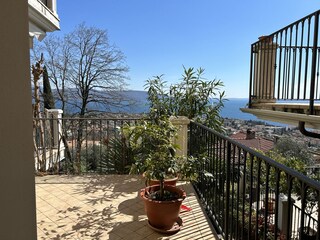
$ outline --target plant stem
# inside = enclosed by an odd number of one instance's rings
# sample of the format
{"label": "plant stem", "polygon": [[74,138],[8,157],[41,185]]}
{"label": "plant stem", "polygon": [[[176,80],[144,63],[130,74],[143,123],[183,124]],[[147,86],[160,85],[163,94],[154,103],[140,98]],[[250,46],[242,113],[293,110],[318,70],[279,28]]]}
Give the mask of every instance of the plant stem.
{"label": "plant stem", "polygon": [[163,200],[164,196],[164,179],[161,179],[160,182],[160,200]]}

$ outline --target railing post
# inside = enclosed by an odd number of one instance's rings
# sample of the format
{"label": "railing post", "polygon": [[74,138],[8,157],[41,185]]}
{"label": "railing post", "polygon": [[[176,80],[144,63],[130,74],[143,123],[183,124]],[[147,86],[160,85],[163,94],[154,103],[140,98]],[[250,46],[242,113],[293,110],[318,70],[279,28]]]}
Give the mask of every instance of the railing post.
{"label": "railing post", "polygon": [[183,156],[187,156],[188,152],[188,126],[190,122],[190,120],[186,117],[182,116],[172,117],[174,116],[170,117],[170,120],[174,126],[178,128],[177,138],[175,140],[175,144],[179,145],[179,149],[177,149],[177,155]]}
{"label": "railing post", "polygon": [[253,73],[254,69],[253,66],[254,50],[254,46],[252,43],[251,47],[250,66],[250,74],[249,91],[249,108],[253,107],[252,106],[252,98],[254,97],[253,93],[254,93],[253,89],[252,89],[254,85],[253,80],[254,82],[253,77]]}
{"label": "railing post", "polygon": [[318,36],[319,15],[320,13],[318,12],[317,12],[315,13],[314,32],[313,46],[312,53],[312,57],[311,76],[310,94],[309,111],[309,115],[313,115],[314,113],[314,95],[315,91],[316,73],[317,55]]}
{"label": "railing post", "polygon": [[225,239],[228,240],[229,238],[229,225],[230,199],[230,186],[231,170],[230,172],[231,164],[231,144],[228,140],[227,145],[227,158],[225,163],[226,165],[226,184],[225,209],[225,215],[224,220],[225,218],[225,224],[224,228],[225,232]]}
{"label": "railing post", "polygon": [[192,149],[193,143],[192,145],[193,139],[193,122],[190,122],[189,126],[188,139],[188,155],[193,155],[193,147]]}

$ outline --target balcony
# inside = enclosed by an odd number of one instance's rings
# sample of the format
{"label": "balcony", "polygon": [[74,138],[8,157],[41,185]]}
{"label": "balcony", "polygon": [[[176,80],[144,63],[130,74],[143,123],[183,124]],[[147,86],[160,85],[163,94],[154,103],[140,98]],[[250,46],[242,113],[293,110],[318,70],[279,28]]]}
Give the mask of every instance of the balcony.
{"label": "balcony", "polygon": [[46,32],[50,32],[55,31],[60,29],[60,21],[57,12],[56,0],[28,0],[29,22],[29,33],[30,37],[35,37],[39,40],[41,40],[46,36]]}
{"label": "balcony", "polygon": [[298,125],[302,123],[309,128],[320,129],[320,89],[319,74],[320,68],[319,21],[319,10],[267,36],[260,37],[259,40],[251,45],[251,57],[249,99],[248,108],[241,109],[244,112],[251,113],[262,119],[294,125]]}
{"label": "balcony", "polygon": [[[192,122],[188,126],[187,148],[188,154],[205,159],[199,170],[199,180],[190,185],[183,182],[179,185],[187,190],[188,196],[184,204],[192,209],[190,212],[182,212],[180,216],[185,225],[177,234],[169,235],[168,239],[200,239],[213,239],[218,236],[227,239],[307,239],[308,232],[315,240],[320,229],[319,220],[320,183],[245,146],[198,123]],[[138,123],[139,119],[94,118],[88,119],[64,118],[62,119],[47,119],[43,120],[47,142],[52,143],[52,136],[59,136],[58,146],[64,147],[64,158],[49,158],[52,172],[61,174],[36,178],[38,226],[40,236],[60,237],[89,236],[107,236],[111,239],[122,239],[123,234],[133,236],[137,239],[156,239],[164,236],[153,232],[148,228],[141,201],[137,197],[137,191],[144,186],[139,178],[126,175],[128,166],[133,159],[122,130],[124,125],[133,125]],[[87,174],[83,176],[64,175],[72,172],[72,167],[77,163],[81,165],[82,172]],[[50,152],[51,145],[42,145],[41,149]],[[51,133],[52,129],[60,129],[57,135]],[[54,124],[60,124],[61,128],[54,128]]]}

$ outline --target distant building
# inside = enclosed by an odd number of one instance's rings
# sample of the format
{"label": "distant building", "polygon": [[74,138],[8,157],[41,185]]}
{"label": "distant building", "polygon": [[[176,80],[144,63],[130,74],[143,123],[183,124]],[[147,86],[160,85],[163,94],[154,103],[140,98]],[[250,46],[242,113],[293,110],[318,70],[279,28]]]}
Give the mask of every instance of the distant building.
{"label": "distant building", "polygon": [[242,131],[236,133],[230,136],[230,138],[250,148],[256,149],[261,151],[266,152],[270,150],[274,147],[274,141],[269,139],[264,138],[259,136],[257,137],[254,130],[248,129],[246,132]]}

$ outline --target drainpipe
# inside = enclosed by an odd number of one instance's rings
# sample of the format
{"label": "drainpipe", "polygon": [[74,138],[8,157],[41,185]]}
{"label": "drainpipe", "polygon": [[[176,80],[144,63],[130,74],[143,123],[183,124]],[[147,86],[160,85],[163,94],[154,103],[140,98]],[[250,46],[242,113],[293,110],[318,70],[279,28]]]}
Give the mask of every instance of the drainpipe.
{"label": "drainpipe", "polygon": [[299,121],[299,125],[298,125],[300,132],[304,135],[308,137],[316,138],[320,139],[320,134],[313,132],[307,131],[305,127],[305,122],[303,122]]}

